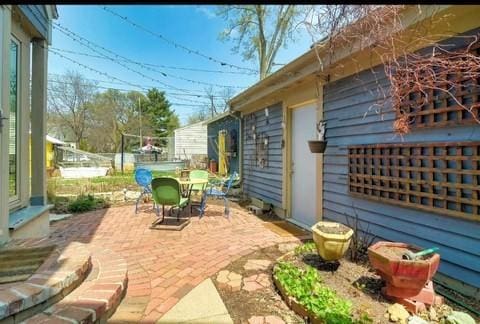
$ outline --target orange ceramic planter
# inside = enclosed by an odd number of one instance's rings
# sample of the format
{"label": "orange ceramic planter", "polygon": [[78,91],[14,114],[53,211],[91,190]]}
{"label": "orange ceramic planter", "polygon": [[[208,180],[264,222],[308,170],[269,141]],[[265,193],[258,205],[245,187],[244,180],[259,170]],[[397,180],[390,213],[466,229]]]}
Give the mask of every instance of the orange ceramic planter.
{"label": "orange ceramic planter", "polygon": [[435,274],[439,266],[440,260],[440,255],[436,253],[431,255],[428,259],[422,260],[404,260],[400,257],[382,251],[382,247],[389,247],[393,249],[398,248],[407,248],[413,252],[421,250],[417,247],[403,243],[381,241],[374,244],[368,248],[368,254],[370,262],[373,267],[377,272],[386,282],[386,286],[385,293],[390,296],[401,298],[409,298],[418,295]]}

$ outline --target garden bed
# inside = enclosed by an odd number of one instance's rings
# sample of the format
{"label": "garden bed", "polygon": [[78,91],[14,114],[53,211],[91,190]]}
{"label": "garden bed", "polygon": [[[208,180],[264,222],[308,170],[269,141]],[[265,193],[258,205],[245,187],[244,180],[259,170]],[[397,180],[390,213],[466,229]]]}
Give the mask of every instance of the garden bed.
{"label": "garden bed", "polygon": [[[286,323],[304,323],[308,321],[306,317],[311,313],[294,298],[288,288],[281,284],[277,275],[277,268],[283,264],[284,270],[293,271],[286,264],[302,271],[308,269],[311,273],[302,273],[301,278],[312,277],[318,278],[320,284],[314,290],[321,291],[321,295],[324,301],[316,304],[329,309],[331,319],[325,323],[386,323],[390,321],[385,317],[388,307],[393,304],[383,296],[381,292],[384,282],[369,266],[366,256],[358,262],[352,262],[348,258],[344,258],[338,262],[324,262],[318,255],[313,242],[294,247],[293,244],[282,244],[258,250],[233,262],[223,270],[237,274],[242,278],[242,283],[237,290],[229,289],[217,281],[218,276],[214,276],[213,280],[231,316],[235,323],[246,323],[255,316],[276,316]],[[435,307],[433,311],[428,311],[418,315],[431,323],[446,323],[441,320],[454,309],[466,311],[457,305],[445,300],[445,305]],[[261,273],[267,274],[272,282],[264,288],[253,291],[245,291],[245,278]],[[247,262],[258,259],[271,261],[268,269],[260,270],[244,269]],[[478,302],[473,302],[464,297],[463,302],[468,301],[473,308],[478,307]],[[303,293],[300,288],[297,294],[311,295],[311,289],[306,289]],[[294,287],[301,287],[298,282],[291,281],[290,285]],[[343,318],[342,314],[350,314]],[[282,282],[285,283],[285,275]]]}

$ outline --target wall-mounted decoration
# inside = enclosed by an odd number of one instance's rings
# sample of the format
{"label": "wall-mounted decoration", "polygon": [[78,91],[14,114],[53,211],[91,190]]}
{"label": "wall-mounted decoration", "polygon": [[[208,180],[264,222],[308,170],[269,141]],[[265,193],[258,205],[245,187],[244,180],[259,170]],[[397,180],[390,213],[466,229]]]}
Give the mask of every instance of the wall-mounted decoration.
{"label": "wall-mounted decoration", "polygon": [[480,142],[454,142],[442,143],[431,143],[385,144],[352,146],[348,147],[349,175],[349,192],[353,195],[384,202],[467,219],[474,221],[480,221]]}
{"label": "wall-mounted decoration", "polygon": [[261,168],[264,168],[268,166],[268,151],[269,139],[267,135],[262,133],[258,138],[256,142],[255,148],[256,154],[256,165]]}

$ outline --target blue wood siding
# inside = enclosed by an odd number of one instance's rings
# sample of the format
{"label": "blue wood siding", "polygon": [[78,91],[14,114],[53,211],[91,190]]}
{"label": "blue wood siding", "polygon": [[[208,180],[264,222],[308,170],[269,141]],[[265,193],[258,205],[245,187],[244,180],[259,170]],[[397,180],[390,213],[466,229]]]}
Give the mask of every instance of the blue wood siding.
{"label": "blue wood siding", "polygon": [[[282,104],[278,103],[268,107],[269,114],[268,123],[265,114],[265,110],[261,109],[249,115],[245,115],[242,119],[243,129],[242,135],[243,145],[243,190],[250,196],[258,198],[273,204],[275,207],[282,208],[283,168],[283,157],[282,153],[283,149],[283,132],[282,125],[283,117]],[[268,150],[268,165],[263,168],[257,165],[255,158],[255,142],[251,136],[252,132],[251,128],[254,123],[256,135],[265,134],[269,138]],[[251,116],[255,116],[254,120]]]}
{"label": "blue wood siding", "polygon": [[49,21],[47,13],[44,5],[18,5],[19,8],[32,24],[37,31],[41,34],[44,39],[49,40]]}
{"label": "blue wood siding", "polygon": [[240,147],[239,143],[241,139],[240,138],[240,121],[238,118],[231,116],[226,116],[226,117],[212,122],[207,125],[208,141],[207,145],[208,147],[208,157],[210,161],[212,159],[218,162],[218,132],[221,130],[227,130],[228,133],[232,133],[234,130],[236,134],[237,144],[237,149],[236,156],[231,156],[229,162],[230,164],[229,169],[229,173],[235,172],[239,173],[239,153]]}
{"label": "blue wood siding", "polygon": [[424,142],[471,141],[480,139],[480,125],[414,130],[402,139],[394,135],[392,125],[395,115],[385,106],[383,117],[372,111],[364,115],[380,96],[376,90],[375,77],[383,87],[388,87],[388,81],[384,74],[383,67],[374,68],[375,74],[371,70],[363,71],[358,75],[342,79],[324,86],[324,116],[327,122],[326,136],[328,144],[324,157],[324,177],[323,184],[324,202],[323,217],[327,219],[346,223],[346,217],[353,217],[356,213],[365,229],[368,223],[370,232],[383,240],[407,242],[425,247],[439,246],[441,250],[441,263],[439,272],[475,287],[480,287],[480,223],[423,211],[386,204],[350,196],[348,188],[348,153],[347,146],[360,144]]}

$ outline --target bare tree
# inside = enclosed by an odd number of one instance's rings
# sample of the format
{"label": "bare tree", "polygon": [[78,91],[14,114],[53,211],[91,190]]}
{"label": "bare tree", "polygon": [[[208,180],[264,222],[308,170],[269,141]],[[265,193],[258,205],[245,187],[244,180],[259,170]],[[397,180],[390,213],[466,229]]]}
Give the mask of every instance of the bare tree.
{"label": "bare tree", "polygon": [[212,87],[205,89],[205,93],[208,99],[209,103],[206,107],[209,112],[211,117],[213,117],[217,115],[225,112],[229,109],[228,102],[233,96],[234,92],[232,88],[225,88],[220,91],[216,91]]}
{"label": "bare tree", "polygon": [[232,40],[236,42],[236,46],[232,49],[236,53],[241,51],[245,60],[251,60],[255,58],[258,60],[259,76],[261,81],[271,72],[275,58],[281,46],[285,46],[288,40],[294,40],[297,18],[299,17],[300,7],[292,5],[230,5],[220,7],[218,11],[219,15],[228,21],[228,26],[220,35],[220,39],[225,40]]}
{"label": "bare tree", "polygon": [[48,106],[50,114],[53,114],[56,122],[61,123],[62,126],[67,128],[71,132],[78,147],[84,137],[86,129],[93,97],[95,94],[96,85],[83,77],[79,72],[73,71],[67,71],[64,75],[55,77],[50,80],[49,87]]}

